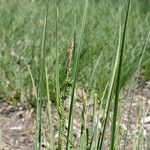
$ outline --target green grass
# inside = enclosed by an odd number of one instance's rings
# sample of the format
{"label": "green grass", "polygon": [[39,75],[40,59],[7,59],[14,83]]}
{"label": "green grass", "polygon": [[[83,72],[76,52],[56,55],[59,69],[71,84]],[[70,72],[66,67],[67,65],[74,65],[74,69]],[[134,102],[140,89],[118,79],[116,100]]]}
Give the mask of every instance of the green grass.
{"label": "green grass", "polygon": [[128,17],[129,15],[130,4],[130,0],[128,2],[128,4],[126,13],[124,27],[122,36],[122,40],[119,54],[120,55],[119,57],[118,66],[116,78],[116,83],[115,87],[116,85],[115,94],[115,100],[114,107],[113,116],[112,129],[111,144],[110,149],[113,150],[114,148],[115,137],[116,127],[118,113],[117,109],[118,110],[119,97],[120,87],[121,76],[122,70],[122,64],[124,52],[125,37],[127,28]]}
{"label": "green grass", "polygon": [[51,107],[51,103],[49,91],[49,84],[48,79],[47,68],[45,68],[46,80],[47,97],[48,103],[47,107],[48,117],[48,122],[50,133],[50,143],[49,141],[50,145],[50,149],[55,149],[54,140],[54,134],[52,120]]}
{"label": "green grass", "polygon": [[[30,64],[36,83],[38,79],[38,67],[36,64],[40,54],[42,28],[44,21],[43,17],[44,13],[44,2],[41,0],[37,2],[35,1],[22,1],[18,3],[16,0],[9,2],[1,0],[2,5],[0,7],[1,16],[0,30],[1,34],[0,41],[1,41],[0,66],[1,79],[0,84],[0,97],[6,97],[7,99],[19,101],[20,99],[27,100],[34,102],[34,98],[31,92],[32,90],[32,85],[30,82],[30,76],[26,66]],[[90,7],[88,9],[89,14],[87,17],[87,22],[85,27],[83,47],[81,53],[81,59],[78,71],[79,75],[78,81],[86,86],[87,86],[86,81],[92,73],[94,65],[95,65],[99,55],[103,52],[103,56],[100,64],[96,70],[94,77],[96,80],[96,85],[94,90],[99,94],[99,98],[101,97],[105,86],[107,82],[111,77],[110,75],[112,71],[112,65],[115,60],[115,55],[117,32],[118,25],[117,24],[119,17],[117,9],[122,9],[122,18],[124,18],[124,2],[117,3],[117,2],[112,5],[110,0],[105,2],[101,0],[100,2],[96,1],[89,2]],[[148,11],[144,13],[141,8],[143,6],[140,2],[133,0],[129,21],[129,29],[127,32],[127,40],[125,45],[126,53],[123,60],[123,74],[121,81],[121,85],[124,85],[128,79],[129,80],[132,75],[140,53],[139,51],[149,29],[149,20],[150,16]],[[65,71],[67,66],[66,62],[67,56],[67,42],[72,38],[72,34],[70,34],[73,30],[74,15],[77,14],[77,38],[78,40],[82,17],[84,1],[75,2],[66,0],[59,2],[60,14],[58,20],[58,43],[59,55],[58,53],[60,72],[60,88],[63,89],[65,84]],[[50,91],[52,100],[55,101],[55,83],[53,79],[55,78],[55,62],[56,64],[55,54],[55,2],[50,1],[48,20],[47,33],[46,37],[48,41],[45,46],[45,62],[48,67],[48,74],[50,74],[51,78],[49,82],[50,86]],[[145,62],[146,74],[148,74],[148,62]],[[147,56],[149,55],[148,48],[147,49]],[[17,93],[13,96],[12,96],[13,92]]]}
{"label": "green grass", "polygon": [[[72,144],[73,142],[73,126],[74,110],[74,97],[76,85],[77,79],[77,75],[79,63],[79,61],[81,53],[82,43],[84,31],[86,18],[88,5],[88,0],[86,0],[84,10],[83,19],[81,29],[79,40],[78,44],[77,42],[76,44],[76,37],[74,37],[75,41],[74,40],[75,44],[75,53],[76,55],[74,56],[75,58],[73,69],[74,69],[73,72],[73,82],[72,86],[71,101],[70,107],[69,118],[68,127],[67,140],[67,144],[66,149],[68,150],[69,148],[69,140],[70,140]],[[76,28],[75,31],[76,33]],[[76,47],[77,44],[77,49]]]}
{"label": "green grass", "polygon": [[48,11],[49,5],[49,1],[47,0],[45,4],[45,10],[46,8],[44,19],[43,36],[42,38],[41,49],[38,65],[38,71],[39,69],[38,77],[37,94],[37,100],[36,105],[37,103],[36,110],[36,126],[37,124],[36,131],[36,149],[41,149],[41,139],[42,135],[41,130],[41,121],[42,109],[43,103],[45,100],[45,71],[45,49],[46,37],[47,21]]}
{"label": "green grass", "polygon": [[[29,1],[25,0],[21,1],[13,0],[0,0],[0,92],[0,98],[8,100],[14,104],[20,102],[27,102],[30,106],[36,108],[36,150],[41,149],[41,140],[42,136],[41,127],[41,114],[44,107],[48,113],[48,118],[50,137],[50,143],[51,149],[55,149],[54,140],[54,132],[52,123],[51,104],[53,101],[55,103],[58,111],[58,122],[57,126],[59,131],[58,144],[59,149],[75,149],[73,145],[73,125],[74,111],[75,93],[77,89],[82,87],[86,92],[87,96],[94,99],[92,129],[86,129],[87,125],[86,118],[86,104],[88,100],[83,98],[82,123],[82,130],[79,145],[75,148],[80,149],[103,149],[103,144],[105,140],[105,136],[108,125],[112,125],[112,131],[110,141],[110,150],[114,148],[116,142],[115,138],[120,137],[119,133],[119,129],[122,115],[125,108],[126,102],[122,108],[118,109],[120,94],[122,94],[122,88],[126,86],[131,80],[135,78],[141,68],[144,70],[145,80],[149,80],[149,38],[147,38],[146,45],[145,40],[149,32],[150,20],[149,1],[132,0],[130,5],[128,1],[100,0],[95,0],[91,1],[85,0],[76,1],[70,0],[63,0],[59,1],[49,0]],[[66,115],[64,109],[64,101],[70,96],[71,101],[67,133],[65,138],[65,125]],[[103,121],[100,131],[95,119],[96,109],[98,108],[103,115]],[[68,50],[68,41],[73,40],[74,44],[72,52],[72,64],[68,65],[69,61]],[[113,117],[109,114],[114,111]],[[137,137],[135,137],[135,143],[137,143]],[[119,122],[116,121],[119,116]],[[143,51],[143,43],[145,46]],[[118,112],[121,113],[118,117]]]}

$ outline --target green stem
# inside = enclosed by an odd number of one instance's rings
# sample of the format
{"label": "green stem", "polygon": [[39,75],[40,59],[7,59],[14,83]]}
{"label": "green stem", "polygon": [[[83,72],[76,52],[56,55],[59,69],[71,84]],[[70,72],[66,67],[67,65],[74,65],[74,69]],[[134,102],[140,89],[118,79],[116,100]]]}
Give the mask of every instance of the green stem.
{"label": "green stem", "polygon": [[113,117],[112,130],[111,139],[110,150],[113,150],[114,146],[115,136],[116,127],[117,113],[118,109],[119,95],[120,88],[121,76],[122,65],[123,57],[124,47],[125,37],[127,25],[129,11],[130,5],[130,0],[128,1],[128,5],[126,15],[124,29],[123,34],[121,47],[120,52],[118,71],[116,82],[115,98],[114,110]]}

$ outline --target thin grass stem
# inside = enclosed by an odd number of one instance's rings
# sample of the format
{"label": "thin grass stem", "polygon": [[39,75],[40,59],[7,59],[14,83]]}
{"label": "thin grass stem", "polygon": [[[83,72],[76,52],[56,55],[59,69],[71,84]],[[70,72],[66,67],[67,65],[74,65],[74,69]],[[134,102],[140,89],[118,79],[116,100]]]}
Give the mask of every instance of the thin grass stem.
{"label": "thin grass stem", "polygon": [[[72,144],[73,137],[73,133],[70,134],[70,131],[74,132],[73,131],[73,124],[74,108],[74,97],[76,82],[77,78],[77,74],[79,62],[80,56],[82,45],[83,36],[84,32],[86,19],[88,4],[88,0],[86,0],[85,3],[84,12],[82,22],[81,30],[79,40],[79,44],[77,48],[77,51],[75,60],[73,70],[74,68],[73,73],[73,81],[72,88],[71,101],[69,115],[68,130],[67,137],[67,141],[66,150],[70,149],[69,148],[69,140],[70,140]],[[75,43],[74,49],[76,45],[76,42],[74,39],[74,45]]]}

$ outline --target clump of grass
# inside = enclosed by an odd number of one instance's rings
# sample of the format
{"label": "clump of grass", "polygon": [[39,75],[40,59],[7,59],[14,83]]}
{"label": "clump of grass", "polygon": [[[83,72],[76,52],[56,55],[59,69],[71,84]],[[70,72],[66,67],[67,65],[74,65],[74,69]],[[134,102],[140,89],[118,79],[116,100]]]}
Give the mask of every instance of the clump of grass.
{"label": "clump of grass", "polygon": [[[118,149],[122,135],[124,137],[124,131],[121,125],[121,118],[125,108],[125,106],[122,100],[120,109],[118,109],[119,99],[121,88],[132,75],[137,76],[133,73],[136,68],[135,66],[139,59],[135,59],[143,56],[144,52],[140,53],[137,49],[140,49],[142,41],[140,37],[144,37],[143,29],[147,30],[148,23],[142,27],[144,20],[141,24],[141,19],[139,15],[135,19],[136,11],[128,18],[130,4],[130,0],[128,2],[128,6],[125,15],[125,20],[123,32],[121,34],[121,22],[119,25],[118,48],[116,53],[116,48],[114,35],[117,33],[116,26],[116,18],[123,16],[116,12],[116,7],[120,4],[113,1],[91,1],[85,0],[84,9],[82,9],[83,1],[78,2],[74,1],[58,1],[54,9],[54,4],[48,5],[50,0],[46,0],[46,4],[42,8],[43,1],[39,0],[38,2],[32,1],[31,4],[35,11],[35,16],[33,15],[27,24],[28,13],[21,13],[19,8],[15,4],[17,1],[7,3],[3,0],[0,10],[6,10],[6,12],[1,15],[2,19],[0,26],[4,35],[0,39],[4,43],[0,57],[0,72],[2,76],[0,82],[0,95],[5,95],[8,90],[11,96],[14,90],[15,95],[9,98],[17,100],[17,97],[21,97],[23,92],[26,93],[23,87],[26,85],[27,90],[31,85],[27,83],[29,81],[23,66],[28,66],[28,71],[30,76],[36,102],[36,144],[35,149],[40,150],[41,148],[42,129],[41,120],[43,103],[47,103],[48,121],[50,136],[50,149],[54,150],[56,148],[54,140],[54,131],[52,122],[51,105],[51,100],[56,100],[58,112],[58,128],[59,132],[58,143],[58,149],[62,150],[66,148],[66,150],[73,149],[98,149],[102,150],[108,123],[112,124],[111,144],[109,149]],[[83,107],[82,112],[82,116],[81,131],[79,145],[74,146],[73,139],[73,124],[74,112],[75,92],[77,83],[83,84],[82,103]],[[20,28],[32,31],[27,37],[30,47],[19,48],[24,52],[26,57],[30,57],[28,61],[23,63],[24,59],[20,59],[22,53],[18,56],[11,56],[8,50],[13,48],[14,44],[11,48],[11,43],[16,42],[17,44],[19,38],[27,39],[24,37],[25,31]],[[83,91],[87,88],[87,94],[94,98],[92,129],[87,129],[87,100]],[[66,50],[65,42],[72,29],[70,24],[72,18],[74,18],[74,38],[69,45],[67,59],[62,58],[67,54],[63,51]],[[65,104],[66,99],[70,99],[70,92],[71,94],[70,107],[66,141],[65,144],[65,125],[66,119],[65,108]],[[139,128],[140,132],[139,137],[135,137],[134,150],[138,144],[140,149],[143,147],[143,143],[138,142],[143,139],[142,130],[143,132],[143,123]],[[111,119],[110,113],[113,99],[115,98],[113,119]],[[37,58],[38,53],[40,56],[37,64],[38,68],[38,72],[36,69],[32,70],[36,61],[32,58]],[[39,38],[41,33],[40,29],[44,22],[42,42],[39,42]],[[102,121],[96,116],[97,106],[99,109],[99,114],[103,113]],[[23,17],[20,22],[20,20],[15,17],[19,11]],[[46,42],[47,34],[52,40],[55,39],[55,42]],[[22,82],[18,78],[22,75],[28,81]],[[125,140],[124,149],[126,148],[128,128],[127,130]],[[20,1],[20,8],[25,8],[23,5],[24,3]],[[40,52],[37,51],[38,47],[42,43],[41,50]],[[127,55],[124,55],[124,50],[127,49]],[[132,0],[136,5],[139,1]],[[44,11],[45,14],[44,21],[42,21]],[[13,31],[12,33],[8,31],[9,27]],[[125,46],[125,36],[127,36],[126,41],[127,44]],[[15,69],[16,65],[20,67],[19,69]],[[127,32],[127,21],[129,27]],[[36,23],[36,16],[39,16]],[[55,8],[56,15],[53,14]],[[6,22],[6,27],[2,24]],[[39,33],[35,30],[39,28]],[[66,60],[68,60],[67,67],[66,66]],[[31,3],[26,2],[27,6]],[[11,64],[12,69],[8,68]],[[130,112],[132,107],[132,101],[131,103]],[[87,16],[87,10],[90,12]],[[50,20],[47,18],[50,14]],[[34,42],[31,45],[30,40]],[[28,53],[31,48],[32,52]],[[75,18],[71,17],[75,14]],[[20,25],[22,21],[24,25]],[[138,43],[136,47],[134,43]],[[81,30],[80,27],[80,20],[81,22]],[[49,31],[49,26],[52,29]],[[52,31],[55,27],[55,32]],[[17,37],[16,33],[20,34]],[[101,127],[98,126],[101,122]],[[32,30],[34,25],[34,32]],[[140,60],[140,67],[141,65],[141,58]],[[57,77],[53,80],[55,75]],[[98,101],[101,103],[98,105]],[[118,110],[120,114],[118,116]],[[88,3],[90,3],[89,8]],[[67,68],[65,73],[65,68]]]}
{"label": "clump of grass", "polygon": [[[91,140],[89,144],[89,136],[86,127],[86,110],[87,104],[86,100],[83,95],[83,101],[82,120],[80,140],[79,149],[88,149],[86,148],[93,149],[93,140],[95,140],[94,145],[94,149],[102,149],[108,120],[109,119],[112,124],[112,135],[110,149],[118,148],[119,144],[119,140],[124,133],[120,125],[121,119],[122,116],[120,114],[119,119],[120,121],[116,121],[118,115],[117,112],[119,100],[119,95],[121,83],[121,75],[123,56],[125,37],[127,23],[130,4],[130,0],[129,0],[125,18],[124,31],[123,29],[122,40],[121,37],[121,22],[120,24],[118,46],[114,67],[112,75],[111,82],[107,84],[100,105],[100,109],[102,109],[105,96],[108,87],[109,85],[108,95],[106,101],[106,105],[104,109],[103,126],[102,131],[99,131],[99,135],[94,131],[98,131],[98,123],[96,124],[95,116],[97,107],[97,99],[95,99],[93,110],[93,121],[92,125]],[[59,62],[58,39],[58,4],[56,10],[56,99],[59,118],[59,123],[58,121],[59,128],[58,149],[62,150],[66,147],[67,150],[71,148],[75,148],[73,144],[73,128],[74,106],[74,95],[76,86],[77,78],[77,74],[79,65],[79,61],[81,52],[83,37],[87,12],[88,4],[88,0],[86,0],[82,22],[81,30],[79,38],[79,45],[76,41],[76,20],[75,22],[74,41],[70,45],[68,51],[68,62],[66,74],[66,80],[64,88],[64,92],[61,96],[60,88],[59,73]],[[71,91],[71,100],[69,116],[69,120],[67,132],[67,141],[66,146],[64,141],[65,129],[64,131],[65,125],[65,118],[64,103],[69,95]],[[114,91],[115,91],[115,99],[114,110],[113,121],[109,117],[109,113]],[[92,73],[92,79],[99,62],[102,55],[100,55],[97,62],[95,67]],[[49,89],[47,83],[47,92],[49,107],[50,105],[50,98],[48,93]],[[54,138],[51,138],[50,143],[51,141],[51,148],[54,149]],[[49,109],[49,115],[51,120],[50,107]],[[49,123],[49,127],[52,128],[52,126],[50,123],[52,120]],[[49,131],[52,133],[53,135],[53,131]],[[71,71],[73,67],[73,72]],[[89,80],[92,81],[93,79]],[[46,73],[47,75],[47,70]],[[72,78],[73,75],[73,80]]]}

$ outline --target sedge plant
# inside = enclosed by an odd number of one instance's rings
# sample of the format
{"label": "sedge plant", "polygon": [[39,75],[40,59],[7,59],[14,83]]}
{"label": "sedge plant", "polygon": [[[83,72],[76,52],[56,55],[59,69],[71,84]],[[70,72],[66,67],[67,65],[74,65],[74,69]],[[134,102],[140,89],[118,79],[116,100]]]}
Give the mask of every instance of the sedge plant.
{"label": "sedge plant", "polygon": [[[67,141],[66,150],[69,150],[70,145],[69,142],[70,140],[72,144],[73,138],[73,124],[74,108],[74,96],[76,84],[77,76],[78,67],[79,63],[80,56],[82,45],[83,36],[84,32],[85,25],[87,12],[88,4],[88,0],[86,0],[85,3],[84,12],[82,22],[81,30],[79,39],[79,43],[77,49],[76,56],[75,61],[73,67],[73,81],[72,86],[71,101],[69,115],[68,130],[67,137]],[[74,39],[75,47],[74,45],[76,51],[76,37],[74,37],[75,41]],[[76,30],[75,31],[76,33]]]}

